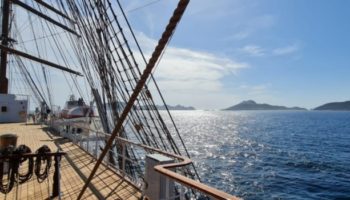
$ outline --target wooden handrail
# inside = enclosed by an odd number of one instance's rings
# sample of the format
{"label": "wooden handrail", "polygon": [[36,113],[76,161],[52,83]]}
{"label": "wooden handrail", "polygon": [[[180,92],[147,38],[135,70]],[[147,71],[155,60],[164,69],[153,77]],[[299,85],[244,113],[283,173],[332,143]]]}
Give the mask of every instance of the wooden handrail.
{"label": "wooden handrail", "polygon": [[125,138],[116,137],[116,140],[145,148],[146,149],[150,150],[181,160],[181,162],[169,164],[158,165],[154,167],[155,170],[164,175],[172,179],[185,185],[200,191],[210,196],[220,200],[239,200],[240,198],[231,195],[219,190],[199,182],[182,175],[170,170],[170,169],[175,168],[182,167],[190,164],[193,162],[189,158],[178,155],[171,153],[162,151],[162,150],[151,147],[124,139]]}
{"label": "wooden handrail", "polygon": [[222,191],[209,186],[202,183],[194,180],[182,175],[170,170],[171,168],[175,168],[187,165],[193,162],[189,159],[187,158],[182,161],[183,162],[171,164],[158,165],[154,167],[155,170],[164,175],[191,188],[193,188],[202,192],[216,199],[225,200],[236,200],[241,199],[236,197]]}
{"label": "wooden handrail", "polygon": [[[160,173],[171,179],[172,179],[189,187],[197,190],[210,196],[220,200],[239,200],[240,198],[231,195],[215,188],[209,186],[197,181],[177,173],[169,169],[171,169],[186,166],[193,162],[189,158],[185,157],[175,154],[163,151],[163,150],[155,148],[142,144],[131,141],[120,137],[116,137],[115,140],[119,142],[125,143],[136,146],[144,148],[144,149],[159,153],[180,160],[180,162],[169,164],[158,165],[153,168]],[[75,125],[70,125],[77,127],[104,134],[106,137],[110,137],[110,135],[100,131],[98,131],[88,128]]]}

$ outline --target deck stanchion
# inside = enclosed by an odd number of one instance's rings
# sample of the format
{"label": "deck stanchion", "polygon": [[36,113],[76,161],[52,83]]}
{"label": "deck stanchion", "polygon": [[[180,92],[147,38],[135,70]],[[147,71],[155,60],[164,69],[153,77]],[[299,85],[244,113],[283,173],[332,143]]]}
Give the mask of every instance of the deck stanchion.
{"label": "deck stanchion", "polygon": [[180,200],[185,200],[184,193],[185,193],[185,189],[183,185],[180,185]]}
{"label": "deck stanchion", "polygon": [[169,192],[169,186],[170,182],[169,184],[169,178],[167,177],[165,177],[165,199],[168,200],[170,199]]}
{"label": "deck stanchion", "polygon": [[126,156],[126,152],[125,148],[126,148],[124,143],[122,143],[122,149],[123,147],[122,152],[122,169],[124,176],[126,172],[125,171],[125,161],[126,157],[124,156]]}
{"label": "deck stanchion", "polygon": [[98,152],[98,144],[99,138],[97,137],[95,145],[94,154],[95,154],[95,158],[97,158]]}
{"label": "deck stanchion", "polygon": [[56,197],[58,196],[60,200],[60,172],[59,174],[60,170],[60,166],[59,165],[60,159],[59,157],[61,156],[54,156],[55,165],[54,163],[54,165],[55,169],[53,179],[54,179],[53,184],[52,198]]}

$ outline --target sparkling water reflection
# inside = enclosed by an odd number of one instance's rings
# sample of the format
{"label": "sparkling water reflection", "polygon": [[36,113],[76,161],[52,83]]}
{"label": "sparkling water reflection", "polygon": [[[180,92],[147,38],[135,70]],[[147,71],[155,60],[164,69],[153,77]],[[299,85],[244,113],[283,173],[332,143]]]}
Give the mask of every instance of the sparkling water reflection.
{"label": "sparkling water reflection", "polygon": [[191,155],[197,166],[203,182],[245,199],[350,199],[350,112],[322,112],[262,111],[256,112],[252,111],[242,112],[218,111],[172,111],[173,116]]}

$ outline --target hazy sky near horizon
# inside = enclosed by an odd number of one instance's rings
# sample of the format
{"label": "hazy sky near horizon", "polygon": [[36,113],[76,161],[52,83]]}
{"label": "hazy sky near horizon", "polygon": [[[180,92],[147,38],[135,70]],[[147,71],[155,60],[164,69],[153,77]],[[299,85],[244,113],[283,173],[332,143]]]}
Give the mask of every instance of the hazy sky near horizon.
{"label": "hazy sky near horizon", "polygon": [[[191,0],[187,9],[167,49],[154,73],[167,104],[193,106],[199,109],[223,109],[245,100],[252,99],[259,103],[267,103],[275,105],[296,106],[314,108],[327,102],[350,100],[349,90],[350,82],[349,76],[350,72],[350,0],[320,0],[316,1],[294,0],[287,1],[273,0]],[[178,1],[174,0],[120,0],[140,44],[147,58],[151,55]],[[15,48],[34,55],[38,54],[33,38],[48,35],[50,32],[44,30],[40,20],[15,5],[15,13],[18,18],[17,23],[24,42],[18,44]],[[50,77],[48,89],[42,77],[37,80],[42,83],[44,91],[54,91],[53,105],[63,106],[71,93],[80,96],[71,86],[75,85],[68,74],[64,74],[58,70],[52,69],[46,71]],[[22,87],[17,83],[21,81],[19,70],[10,66],[8,72],[12,72],[10,88],[15,94],[29,94],[28,86]],[[63,63],[57,48],[46,49],[47,45],[53,43],[44,39],[37,44],[46,51],[38,55],[53,62]],[[56,27],[57,36],[67,49],[64,53],[69,56],[74,54],[69,47],[68,34]],[[91,101],[92,96],[84,77],[76,79],[83,90],[82,95],[86,102]],[[27,67],[37,73],[41,70],[40,65],[26,63]],[[141,68],[145,66],[137,53],[135,45],[131,44]],[[79,67],[79,63],[73,57],[68,66]],[[30,28],[28,19],[33,19],[33,27]],[[116,2],[111,6],[119,13]],[[10,59],[10,65],[15,61]],[[37,106],[31,103],[31,107]]]}
{"label": "hazy sky near horizon", "polygon": [[[350,1],[343,0],[329,1],[325,0],[313,1],[294,0],[290,1],[268,0],[220,0],[216,1],[206,0],[191,0],[187,10],[168,48],[155,72],[155,76],[168,104],[176,104],[191,105],[201,109],[219,109],[227,107],[247,99],[253,99],[259,102],[281,105],[313,108],[326,102],[349,100],[350,70],[350,11]],[[123,0],[122,3],[144,51],[149,55],[153,49],[178,1],[155,0]]]}

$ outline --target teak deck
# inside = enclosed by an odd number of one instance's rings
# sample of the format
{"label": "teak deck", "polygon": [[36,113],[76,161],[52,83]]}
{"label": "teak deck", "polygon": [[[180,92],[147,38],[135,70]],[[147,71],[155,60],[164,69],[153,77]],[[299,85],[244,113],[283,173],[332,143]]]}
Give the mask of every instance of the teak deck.
{"label": "teak deck", "polygon": [[[48,145],[52,151],[57,151],[58,148],[68,154],[61,159],[61,194],[62,199],[76,199],[84,183],[91,171],[96,161],[95,159],[70,141],[59,136],[52,134],[47,127],[38,125],[13,123],[14,124],[0,124],[0,135],[7,133],[12,133],[18,135],[17,145],[24,144],[30,147],[33,152],[43,145]],[[113,171],[104,166],[101,166],[89,187],[84,194],[83,199],[120,199],[124,200],[129,199],[141,199],[141,194],[140,190]],[[0,199],[12,200],[13,199],[50,199],[50,195],[52,194],[53,174],[54,167],[52,163],[50,177],[42,183],[37,182],[35,175],[28,181],[16,187],[16,185],[9,194],[5,195],[0,192]]]}

